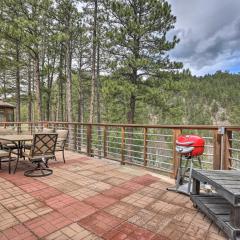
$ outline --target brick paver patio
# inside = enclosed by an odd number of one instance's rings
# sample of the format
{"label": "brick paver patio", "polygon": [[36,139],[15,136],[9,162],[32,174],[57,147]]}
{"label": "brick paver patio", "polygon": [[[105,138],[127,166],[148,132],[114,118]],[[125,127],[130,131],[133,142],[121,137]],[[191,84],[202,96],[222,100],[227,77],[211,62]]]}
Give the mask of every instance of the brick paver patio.
{"label": "brick paver patio", "polygon": [[62,164],[60,154],[57,162],[53,161],[49,165],[54,170],[51,176],[40,178],[28,178],[23,175],[24,170],[28,169],[32,166],[26,161],[22,161],[15,175],[9,175],[5,165],[0,172],[0,240],[31,240],[35,239],[52,240],[79,240],[83,239],[90,240],[106,239],[111,240],[177,240],[202,239],[211,240],[222,240],[226,238],[218,228],[202,214],[192,207],[192,203],[187,196],[167,191],[165,187],[172,186],[171,180],[161,176],[136,167],[122,166],[118,163],[102,159],[97,159],[71,152],[66,152],[66,164]]}

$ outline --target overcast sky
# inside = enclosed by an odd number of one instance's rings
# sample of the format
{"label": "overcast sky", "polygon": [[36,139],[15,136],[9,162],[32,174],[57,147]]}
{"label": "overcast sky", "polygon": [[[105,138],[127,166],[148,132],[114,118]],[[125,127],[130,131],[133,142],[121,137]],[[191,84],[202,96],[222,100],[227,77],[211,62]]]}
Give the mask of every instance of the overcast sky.
{"label": "overcast sky", "polygon": [[175,26],[174,33],[180,38],[180,42],[173,51],[170,52],[170,56],[175,59],[183,62],[185,68],[189,68],[194,75],[203,75],[209,73],[213,73],[218,70],[227,70],[231,72],[240,72],[240,0],[167,0],[170,4],[171,2],[173,14],[177,17],[177,22]]}

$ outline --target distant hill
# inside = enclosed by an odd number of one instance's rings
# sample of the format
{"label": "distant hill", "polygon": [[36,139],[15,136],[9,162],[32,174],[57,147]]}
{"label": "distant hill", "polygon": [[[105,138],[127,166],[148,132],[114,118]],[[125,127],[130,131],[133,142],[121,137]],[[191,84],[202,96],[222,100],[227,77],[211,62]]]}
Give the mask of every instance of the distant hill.
{"label": "distant hill", "polygon": [[[141,90],[137,104],[136,113],[136,122],[140,123],[159,124],[212,124],[217,125],[240,124],[240,74],[231,74],[227,72],[222,72],[218,71],[213,75],[207,75],[203,77],[192,76],[189,72],[185,73],[171,74],[163,74],[162,78],[147,79],[148,87]],[[105,116],[105,121],[120,122],[125,122],[125,117],[122,113],[128,104],[125,100],[127,94],[123,83],[121,83],[121,89],[115,82],[110,91],[104,91],[112,84],[108,78],[103,89],[103,95],[105,100],[104,105],[108,112]]]}

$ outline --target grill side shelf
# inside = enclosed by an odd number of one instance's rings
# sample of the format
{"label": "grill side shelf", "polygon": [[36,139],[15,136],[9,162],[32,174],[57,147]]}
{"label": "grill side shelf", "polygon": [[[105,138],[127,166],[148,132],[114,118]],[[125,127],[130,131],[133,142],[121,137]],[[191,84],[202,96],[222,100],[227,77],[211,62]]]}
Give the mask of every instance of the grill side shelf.
{"label": "grill side shelf", "polygon": [[230,216],[230,211],[231,205],[224,198],[218,195],[191,195],[191,199],[196,206],[206,215],[221,229],[225,232],[230,239],[235,240],[240,240],[240,228],[234,228],[231,224],[229,214]]}
{"label": "grill side shelf", "polygon": [[[240,177],[239,180],[233,180],[236,181],[236,186],[235,188],[233,184],[229,184],[227,181],[229,181],[230,176],[229,175],[227,180],[224,176],[224,171],[221,176],[221,172],[216,172],[213,174],[213,178],[210,178],[210,174],[207,174],[207,177],[204,173],[206,172],[202,171],[198,171],[193,169],[192,176],[194,178],[200,181],[200,182],[207,183],[213,186],[216,190],[219,195],[226,199],[234,206],[239,206],[240,204],[240,188],[238,192],[238,190],[240,182]],[[219,182],[220,180],[222,184],[220,184],[219,184],[215,181],[216,179],[216,174]],[[225,180],[227,184],[223,184],[224,182]]]}

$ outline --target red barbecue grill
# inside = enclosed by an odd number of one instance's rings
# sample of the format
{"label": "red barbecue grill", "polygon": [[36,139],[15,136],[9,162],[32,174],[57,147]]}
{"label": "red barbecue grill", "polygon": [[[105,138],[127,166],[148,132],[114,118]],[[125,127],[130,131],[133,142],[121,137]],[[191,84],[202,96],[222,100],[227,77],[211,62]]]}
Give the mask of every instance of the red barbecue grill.
{"label": "red barbecue grill", "polygon": [[[194,161],[197,160],[199,164],[200,168],[202,168],[200,156],[203,154],[204,150],[204,146],[205,142],[204,139],[196,135],[182,135],[177,138],[176,143],[176,150],[180,155],[180,159],[177,176],[176,185],[176,186],[172,188],[168,188],[168,190],[170,190],[183,193],[189,195],[191,190],[191,179],[193,164]],[[187,177],[188,181],[185,181]],[[189,165],[190,162],[190,167]]]}
{"label": "red barbecue grill", "polygon": [[180,136],[179,136],[176,142],[176,151],[182,155],[189,156],[193,157],[202,155],[204,151],[204,146],[205,142],[204,139],[196,135],[182,135]]}

